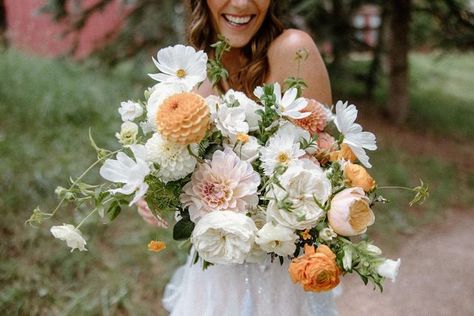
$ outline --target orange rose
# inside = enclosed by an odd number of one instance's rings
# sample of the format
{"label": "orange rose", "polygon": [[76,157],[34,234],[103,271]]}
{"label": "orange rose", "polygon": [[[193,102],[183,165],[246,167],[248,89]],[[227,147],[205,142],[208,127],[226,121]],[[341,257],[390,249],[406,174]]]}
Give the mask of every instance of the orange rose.
{"label": "orange rose", "polygon": [[319,292],[331,290],[339,284],[340,280],[339,278],[340,272],[335,260],[336,256],[327,246],[321,245],[315,250],[314,246],[310,246],[306,244],[305,247],[305,254],[292,260],[288,270],[294,283],[300,283],[303,287],[305,291]]}
{"label": "orange rose", "polygon": [[340,150],[336,151],[330,153],[330,161],[334,162],[342,159],[348,161],[354,162],[358,159],[357,158],[348,145],[347,145],[343,143],[341,146]]}
{"label": "orange rose", "polygon": [[344,175],[346,179],[349,186],[354,187],[361,187],[365,192],[369,192],[373,190],[376,184],[375,180],[372,178],[365,168],[360,165],[349,163],[347,163],[344,168]]}

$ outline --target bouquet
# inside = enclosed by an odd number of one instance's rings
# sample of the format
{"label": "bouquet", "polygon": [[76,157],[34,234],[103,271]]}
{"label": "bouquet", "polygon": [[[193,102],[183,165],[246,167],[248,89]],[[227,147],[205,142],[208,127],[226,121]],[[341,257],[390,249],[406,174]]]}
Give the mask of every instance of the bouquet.
{"label": "bouquet", "polygon": [[[29,221],[33,223],[52,217],[64,202],[74,202],[79,206],[88,205],[92,210],[79,225],[52,226],[51,232],[55,237],[65,241],[71,249],[86,250],[86,242],[79,228],[91,216],[108,217],[111,221],[120,214],[123,207],[146,203],[151,211],[143,216],[164,228],[168,227],[167,214],[174,214],[173,239],[190,241],[196,257],[194,262],[207,266],[217,264],[239,264],[269,260],[278,264],[289,261],[289,277],[308,291],[326,291],[335,287],[344,273],[357,272],[366,284],[370,281],[381,289],[385,278],[395,280],[401,261],[384,258],[380,249],[367,240],[366,230],[374,223],[375,217],[372,207],[378,202],[385,202],[375,181],[366,169],[371,167],[367,151],[377,150],[375,134],[365,131],[356,121],[358,111],[354,105],[339,101],[331,108],[316,101],[300,97],[305,82],[297,78],[288,78],[286,90],[277,83],[256,87],[253,97],[233,90],[203,98],[194,91],[208,77],[215,84],[228,74],[219,60],[228,47],[224,41],[215,44],[215,59],[209,61],[206,53],[181,45],[161,49],[153,60],[159,72],[149,76],[159,82],[145,91],[145,100],[122,102],[118,111],[123,122],[116,137],[121,146],[113,152],[99,147],[90,137],[99,158],[78,179],[72,179],[69,188],[58,187],[56,192],[61,198],[58,208],[49,213],[36,209]],[[93,185],[83,182],[84,175],[98,165],[104,183]],[[421,202],[427,195],[427,188],[423,183],[413,190],[417,193],[414,202]],[[148,246],[150,250],[159,251],[166,247],[165,242],[154,240]]]}

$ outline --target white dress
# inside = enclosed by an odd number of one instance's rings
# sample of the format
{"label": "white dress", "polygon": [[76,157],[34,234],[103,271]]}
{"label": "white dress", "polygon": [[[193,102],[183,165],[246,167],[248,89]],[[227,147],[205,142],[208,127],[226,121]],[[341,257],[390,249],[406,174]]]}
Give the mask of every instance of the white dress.
{"label": "white dress", "polygon": [[279,262],[267,262],[263,264],[255,264],[251,263],[239,265],[215,265],[203,270],[201,263],[192,264],[190,255],[187,263],[178,269],[170,282],[166,287],[163,300],[164,307],[169,311],[171,316],[182,316],[186,315],[207,316],[304,316],[308,315],[315,316],[321,315],[328,316],[337,315],[333,292],[317,293],[306,292],[297,284],[293,284],[287,270],[288,262],[282,266]]}

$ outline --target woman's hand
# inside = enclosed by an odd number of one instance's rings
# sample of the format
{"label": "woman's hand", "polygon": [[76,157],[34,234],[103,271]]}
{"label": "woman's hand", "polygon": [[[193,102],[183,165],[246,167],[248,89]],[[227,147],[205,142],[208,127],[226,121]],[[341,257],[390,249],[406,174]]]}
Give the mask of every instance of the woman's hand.
{"label": "woman's hand", "polygon": [[168,222],[157,215],[155,216],[148,206],[147,202],[143,199],[141,199],[136,203],[137,207],[137,210],[140,216],[148,223],[154,226],[161,228],[168,228]]}

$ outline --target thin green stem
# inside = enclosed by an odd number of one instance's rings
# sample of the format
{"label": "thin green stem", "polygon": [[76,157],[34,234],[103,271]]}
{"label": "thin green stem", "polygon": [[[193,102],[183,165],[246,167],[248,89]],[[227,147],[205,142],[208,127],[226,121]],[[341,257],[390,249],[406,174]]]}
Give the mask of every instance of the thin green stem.
{"label": "thin green stem", "polygon": [[416,191],[413,188],[397,186],[379,186],[376,188],[381,189],[401,189],[411,191]]}
{"label": "thin green stem", "polygon": [[76,227],[76,229],[79,229],[84,222],[91,216],[96,212],[97,212],[97,208],[93,208],[95,209],[87,215]]}
{"label": "thin green stem", "polygon": [[[121,150],[117,150],[115,151],[110,153],[99,159],[92,164],[74,181],[71,185],[68,190],[69,190],[73,189],[84,176],[94,168],[94,167],[105,159],[119,152]],[[56,207],[51,213],[47,214],[50,218],[55,215],[55,214],[59,209],[67,198],[63,197]]]}

